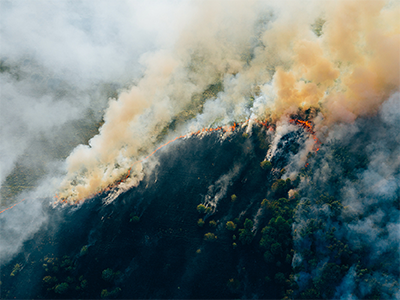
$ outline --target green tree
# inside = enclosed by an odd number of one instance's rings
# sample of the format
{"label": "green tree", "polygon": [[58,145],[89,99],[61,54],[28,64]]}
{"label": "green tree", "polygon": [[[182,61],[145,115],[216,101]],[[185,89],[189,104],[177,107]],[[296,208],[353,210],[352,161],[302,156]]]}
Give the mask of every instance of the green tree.
{"label": "green tree", "polygon": [[269,201],[267,199],[263,199],[261,203],[262,208],[263,207],[266,207],[268,205]]}
{"label": "green tree", "polygon": [[253,232],[252,234],[253,221],[252,221],[249,219],[247,217],[244,223],[244,227],[243,229],[239,229],[239,240],[241,241],[243,245],[251,243],[254,237]]}
{"label": "green tree", "polygon": [[268,171],[272,169],[272,165],[270,161],[266,160],[265,160],[261,162],[260,165],[262,169]]}
{"label": "green tree", "polygon": [[51,284],[57,281],[57,278],[56,277],[46,276],[43,278],[43,282],[47,284]]}
{"label": "green tree", "polygon": [[215,220],[211,220],[209,223],[210,228],[211,227],[215,227],[214,228],[218,225],[217,224]]}
{"label": "green tree", "polygon": [[88,247],[86,245],[82,247],[80,253],[81,257],[82,256],[86,255],[88,251]]}
{"label": "green tree", "polygon": [[210,233],[206,233],[204,236],[204,240],[207,241],[213,241],[218,238],[217,237],[215,234],[208,232]]}
{"label": "green tree", "polygon": [[62,283],[61,283],[55,286],[55,287],[54,291],[59,294],[64,294],[69,288],[69,287],[68,283],[64,282]]}
{"label": "green tree", "polygon": [[231,196],[231,202],[235,202],[237,200],[237,196],[234,194],[232,195]]}
{"label": "green tree", "polygon": [[81,281],[80,285],[82,289],[85,289],[86,288],[88,284],[86,279],[85,279]]}
{"label": "green tree", "polygon": [[231,221],[228,221],[226,224],[226,228],[229,230],[234,231],[236,228],[236,224]]}
{"label": "green tree", "polygon": [[132,219],[131,217],[130,222],[134,223],[138,223],[140,221],[140,217],[135,215],[136,216],[132,216]]}
{"label": "green tree", "polygon": [[14,276],[21,271],[22,267],[21,265],[17,263],[14,267],[10,275],[10,276]]}
{"label": "green tree", "polygon": [[103,289],[101,292],[101,298],[105,298],[109,297],[109,294],[107,289]]}
{"label": "green tree", "polygon": [[206,212],[206,206],[202,205],[204,204],[199,204],[197,207],[197,211],[202,214]]}
{"label": "green tree", "polygon": [[197,221],[197,225],[200,227],[203,227],[205,222],[204,222],[202,218],[201,218]]}
{"label": "green tree", "polygon": [[103,269],[102,275],[102,279],[106,281],[110,282],[114,279],[115,275],[115,274],[112,269],[108,268],[104,270]]}

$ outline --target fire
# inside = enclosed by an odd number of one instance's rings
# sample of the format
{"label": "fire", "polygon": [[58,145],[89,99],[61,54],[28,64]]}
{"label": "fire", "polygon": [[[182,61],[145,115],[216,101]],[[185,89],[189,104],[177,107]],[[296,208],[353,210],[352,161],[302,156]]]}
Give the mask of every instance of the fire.
{"label": "fire", "polygon": [[[144,162],[160,150],[170,144],[178,140],[195,136],[209,132],[215,132],[219,131],[224,132],[234,132],[238,126],[249,123],[250,119],[249,119],[244,122],[238,123],[235,122],[232,126],[221,126],[214,128],[204,128],[195,132],[192,132],[185,135],[178,136],[171,140],[161,145],[152,152],[142,159],[135,162],[132,166],[122,178],[114,183],[90,196],[89,198],[102,193],[107,192],[117,187],[122,183],[123,183],[130,177],[133,166],[140,163]],[[314,129],[313,130],[314,124],[310,121],[305,121],[298,119],[291,119],[289,122],[296,125],[299,125],[312,135],[315,142],[315,152],[319,151],[319,145],[321,144],[319,140],[316,136]],[[60,203],[77,204],[82,202],[86,199],[81,199],[76,201],[72,203],[66,198],[60,198],[58,194],[54,195],[55,200],[54,204]],[[274,130],[274,126],[266,121],[262,121],[255,119],[253,121],[261,126],[268,128],[270,130]],[[25,199],[1,211],[0,214],[14,207],[24,201]],[[305,167],[306,167],[310,164],[307,163]]]}
{"label": "fire", "polygon": [[21,201],[13,205],[12,206],[5,209],[1,211],[0,210],[0,214],[10,209],[23,202],[25,199],[22,199]]}
{"label": "fire", "polygon": [[[178,136],[171,140],[161,145],[148,155],[142,159],[135,162],[132,166],[128,171],[126,176],[124,176],[121,180],[116,182],[88,197],[89,198],[104,192],[107,192],[115,188],[122,183],[126,181],[129,177],[133,166],[137,164],[141,163],[145,161],[156,153],[163,148],[172,143],[180,139],[188,138],[194,136],[195,136],[209,132],[214,132],[219,131],[224,132],[234,132],[238,126],[249,122],[251,120],[249,119],[244,122],[236,123],[235,121],[232,126],[227,125],[225,126],[221,126],[214,128],[204,128],[195,132],[191,132],[185,135]],[[85,199],[78,200],[73,203],[69,202],[68,199],[63,198],[55,202],[55,203],[59,202],[73,204],[83,202]],[[264,122],[257,120],[253,120],[258,124],[273,130],[272,126],[267,123],[268,122]]]}
{"label": "fire", "polygon": [[314,149],[315,152],[318,152],[320,148],[318,147],[322,144],[316,135],[316,133],[314,130],[314,123],[313,125],[312,121],[306,120],[306,121],[298,119],[290,119],[289,122],[295,125],[299,125],[305,129],[305,130],[311,134],[315,142]]}
{"label": "fire", "polygon": [[[124,182],[130,177],[133,166],[140,163],[144,162],[160,150],[170,144],[178,140],[195,136],[209,132],[219,132],[217,131],[226,132],[234,132],[238,126],[248,123],[251,120],[249,119],[244,122],[236,123],[235,121],[232,126],[221,126],[214,128],[204,128],[195,132],[192,132],[185,135],[178,136],[171,140],[161,145],[152,152],[142,159],[135,162],[128,170],[126,174],[120,180],[109,186],[91,195],[89,198],[102,193],[107,192],[117,187]],[[56,193],[54,197],[55,199],[54,204],[60,203],[71,204],[77,204],[82,202],[86,199],[81,199],[76,201],[72,203],[66,198],[62,198]],[[258,124],[271,130],[275,129],[269,123],[257,120],[253,120]],[[14,207],[25,200],[24,198],[23,200],[1,211],[0,214]]]}

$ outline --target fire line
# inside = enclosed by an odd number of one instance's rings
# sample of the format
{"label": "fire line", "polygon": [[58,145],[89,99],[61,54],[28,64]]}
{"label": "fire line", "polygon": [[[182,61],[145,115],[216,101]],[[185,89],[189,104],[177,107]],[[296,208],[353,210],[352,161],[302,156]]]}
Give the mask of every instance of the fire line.
{"label": "fire line", "polygon": [[[128,171],[126,176],[122,179],[111,185],[86,198],[88,199],[96,195],[101,193],[106,192],[116,187],[120,184],[126,181],[129,177],[133,166],[137,164],[145,161],[152,156],[161,149],[173,142],[177,140],[193,136],[196,136],[202,133],[209,132],[219,131],[228,132],[233,132],[237,126],[244,124],[250,121],[250,118],[244,122],[237,123],[235,122],[233,126],[220,126],[216,128],[204,128],[200,130],[176,137],[162,145],[157,148],[143,159],[136,161]],[[316,145],[320,143],[313,129],[313,124],[309,121],[305,121],[297,119],[291,119],[289,122],[293,124],[302,126],[306,131],[310,133],[315,141]],[[54,198],[58,199],[54,203],[60,202],[65,203],[73,204],[85,201],[85,199],[79,200],[74,203],[70,203],[65,199],[59,199],[59,196],[56,194]],[[273,129],[273,126],[268,124],[268,122],[264,122],[254,119],[253,121],[262,126]],[[24,199],[17,203],[1,211],[0,210],[0,214],[12,208],[26,200]],[[317,152],[320,148],[315,148]]]}

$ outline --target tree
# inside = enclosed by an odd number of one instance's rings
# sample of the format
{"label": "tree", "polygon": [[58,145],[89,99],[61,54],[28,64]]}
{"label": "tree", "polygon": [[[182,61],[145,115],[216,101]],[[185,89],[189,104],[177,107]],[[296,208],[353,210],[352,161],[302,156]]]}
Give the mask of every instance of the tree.
{"label": "tree", "polygon": [[45,276],[43,279],[43,282],[47,284],[51,284],[57,281],[57,278],[49,276]]}
{"label": "tree", "polygon": [[68,289],[69,287],[68,283],[64,282],[58,285],[56,285],[55,289],[54,289],[56,293],[61,294],[65,293]]}
{"label": "tree", "polygon": [[88,251],[88,247],[86,245],[82,247],[80,253],[81,257],[82,256],[86,255]]}
{"label": "tree", "polygon": [[243,245],[250,244],[252,241],[254,237],[253,232],[252,234],[253,221],[252,221],[249,219],[247,217],[244,223],[244,229],[239,229],[239,239],[242,243]]}
{"label": "tree", "polygon": [[283,284],[285,283],[285,275],[281,272],[277,272],[279,273],[276,273],[274,277],[276,282],[282,285]]}
{"label": "tree", "polygon": [[232,195],[231,196],[231,202],[235,202],[237,200],[237,196],[234,194]]}
{"label": "tree", "polygon": [[207,241],[213,241],[218,238],[217,237],[215,234],[208,232],[210,233],[206,233],[204,236],[204,240]]}
{"label": "tree", "polygon": [[276,181],[272,184],[271,188],[275,195],[275,197],[279,198],[286,197],[289,190],[293,187],[290,179],[288,178],[286,181],[282,179],[280,179]]}
{"label": "tree", "polygon": [[10,276],[14,276],[21,271],[22,267],[21,265],[17,263],[14,267],[10,275]]}
{"label": "tree", "polygon": [[138,223],[140,221],[140,217],[138,216],[133,216],[130,220],[130,222],[134,223]]}
{"label": "tree", "polygon": [[204,222],[202,218],[201,218],[197,221],[197,225],[200,227],[203,227],[204,226]]}
{"label": "tree", "polygon": [[108,291],[107,289],[102,290],[101,294],[101,298],[115,298],[117,295],[121,290],[121,288],[117,287],[115,288],[109,292]]}
{"label": "tree", "polygon": [[210,228],[211,227],[214,227],[215,228],[217,224],[215,220],[211,220],[209,223]]}
{"label": "tree", "polygon": [[236,224],[231,221],[228,221],[226,224],[226,228],[229,230],[234,231],[236,228]]}
{"label": "tree", "polygon": [[202,205],[204,204],[199,204],[197,207],[197,211],[202,214],[206,212],[206,206]]}
{"label": "tree", "polygon": [[272,165],[270,161],[266,160],[265,160],[261,162],[260,165],[262,169],[268,171],[272,169]]}
{"label": "tree", "polygon": [[103,289],[101,293],[101,298],[106,298],[110,295],[109,294],[107,289]]}
{"label": "tree", "polygon": [[104,280],[109,282],[113,280],[115,275],[112,269],[108,268],[104,270],[103,269],[102,275],[102,279],[104,279]]}

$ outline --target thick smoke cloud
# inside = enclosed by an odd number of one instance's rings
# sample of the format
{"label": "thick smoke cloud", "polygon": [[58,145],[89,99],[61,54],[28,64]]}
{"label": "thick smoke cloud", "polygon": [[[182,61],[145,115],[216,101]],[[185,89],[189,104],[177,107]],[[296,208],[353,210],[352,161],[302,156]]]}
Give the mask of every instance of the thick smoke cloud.
{"label": "thick smoke cloud", "polygon": [[[4,183],[6,178],[13,170],[16,163],[21,164],[26,168],[36,168],[45,164],[47,169],[51,167],[54,172],[54,165],[47,166],[49,162],[64,158],[83,139],[76,137],[76,130],[82,130],[78,134],[87,135],[82,128],[82,124],[92,127],[101,120],[109,96],[116,94],[120,89],[129,87],[135,79],[141,76],[143,70],[140,60],[141,54],[150,52],[174,41],[177,23],[166,21],[174,18],[184,5],[171,5],[162,1],[141,3],[121,1],[116,1],[111,5],[106,1],[87,2],[83,1],[59,1],[55,2],[41,1],[1,1],[0,7],[1,15],[1,47],[0,58],[1,110],[0,122],[1,138],[0,183]],[[181,12],[179,21],[184,22]]]}
{"label": "thick smoke cloud", "polygon": [[[62,164],[52,168],[62,175],[55,186],[60,197],[72,203],[83,200],[126,176],[132,165],[157,147],[170,125],[176,121],[176,135],[233,122],[242,122],[250,118],[283,124],[289,114],[312,107],[320,109],[320,113],[315,120],[318,137],[325,143],[336,134],[344,137],[348,128],[358,131],[359,125],[347,125],[361,116],[372,116],[379,112],[384,123],[395,127],[398,119],[392,96],[399,90],[400,29],[398,19],[400,6],[395,2],[375,1],[342,1],[279,1],[241,1],[151,2],[105,1],[87,2],[1,1],[1,110],[1,179],[2,184],[18,162],[30,165],[41,164],[36,161],[23,161],[21,156],[25,153],[42,154],[47,143],[41,144],[39,138],[62,145],[76,121],[86,120],[89,113],[93,113],[92,124],[104,120],[98,134],[85,145],[76,146]],[[392,188],[397,180],[390,168],[387,175],[378,165],[385,159],[390,159],[389,167],[396,166],[395,158],[375,142],[376,151],[371,154],[369,172],[365,172],[360,188],[348,184],[342,195],[349,195],[368,186],[373,178],[381,177],[381,191]],[[349,224],[349,235],[380,221],[381,212],[376,212],[369,222]],[[218,93],[199,103],[198,96],[215,83],[223,87]],[[137,183],[142,177],[142,167],[133,168],[126,185]],[[320,181],[330,175],[332,166],[328,164],[320,170]],[[295,159],[303,161],[312,146],[308,145]],[[357,211],[356,203],[369,204],[354,194],[353,210]],[[290,172],[294,174],[301,164],[291,164]],[[384,231],[394,238],[392,226]],[[56,160],[52,157],[43,160]]]}
{"label": "thick smoke cloud", "polygon": [[[360,272],[360,265],[352,265],[336,290],[335,299],[351,299],[353,294],[363,298],[379,286],[382,298],[399,297],[398,272],[400,243],[399,226],[400,214],[398,208],[400,193],[400,142],[399,135],[400,129],[399,116],[400,96],[397,92],[383,105],[378,114],[372,121],[361,119],[355,122],[351,131],[342,126],[333,126],[330,136],[330,141],[340,147],[352,150],[353,155],[365,156],[366,166],[355,169],[356,178],[348,178],[344,169],[338,163],[337,154],[328,149],[319,163],[312,166],[315,170],[312,177],[305,180],[301,188],[305,196],[301,201],[297,211],[293,228],[297,254],[293,262],[295,267],[304,266],[308,264],[300,254],[311,248],[311,239],[305,232],[317,222],[323,221],[322,227],[314,234],[319,237],[314,240],[319,265],[314,268],[309,265],[298,276],[300,289],[306,287],[305,283],[318,277],[332,259],[332,252],[327,248],[334,243],[326,238],[333,229],[335,239],[345,242],[349,250],[355,253],[362,253],[358,263],[373,271],[363,276]],[[342,209],[322,202],[320,197],[323,192],[333,195],[342,205]]]}
{"label": "thick smoke cloud", "polygon": [[[203,92],[211,83],[222,82],[224,89],[216,98],[205,102],[203,113],[188,127],[192,130],[199,126],[214,126],[218,123],[232,120],[243,121],[250,116],[269,119],[275,121],[286,114],[296,112],[299,108],[320,107],[323,114],[322,125],[327,125],[337,122],[352,122],[359,116],[374,114],[379,107],[398,87],[399,43],[398,28],[393,11],[399,9],[392,4],[379,1],[362,6],[342,1],[304,4],[295,2],[289,8],[270,3],[253,2],[247,3],[231,1],[227,12],[225,2],[201,2],[193,4],[194,13],[191,21],[182,26],[175,43],[158,51],[145,54],[141,59],[145,67],[143,77],[128,91],[121,94],[118,100],[111,101],[104,117],[105,122],[98,135],[91,140],[88,146],[80,146],[67,159],[68,173],[62,188],[62,197],[72,201],[83,199],[104,188],[125,174],[130,165],[140,157],[140,151],[152,146],[161,130],[177,115],[187,110],[192,103],[194,94]],[[325,22],[317,34],[311,30],[319,16],[323,16]],[[252,110],[252,102],[257,96],[256,107]],[[297,18],[288,18],[296,12]],[[343,18],[351,13],[352,18]]]}
{"label": "thick smoke cloud", "polygon": [[[48,208],[65,172],[65,165],[60,160],[66,158],[77,144],[84,142],[82,136],[91,137],[86,128],[94,128],[103,117],[110,96],[115,97],[120,90],[125,90],[143,75],[143,54],[150,53],[170,44],[176,40],[177,25],[181,26],[190,15],[190,8],[185,4],[156,1],[137,2],[125,1],[89,1],[0,1],[0,8],[0,140],[0,182],[3,191],[8,184],[7,175],[31,176],[37,170],[41,170],[39,180],[33,183],[33,191],[21,193],[13,199],[1,198],[1,210],[11,205],[13,201],[26,200],[1,215],[0,263],[10,260],[25,240],[29,238],[48,221]],[[136,182],[131,180],[120,187],[120,191]],[[16,184],[28,184],[33,178],[26,178],[24,182],[20,181]]]}

